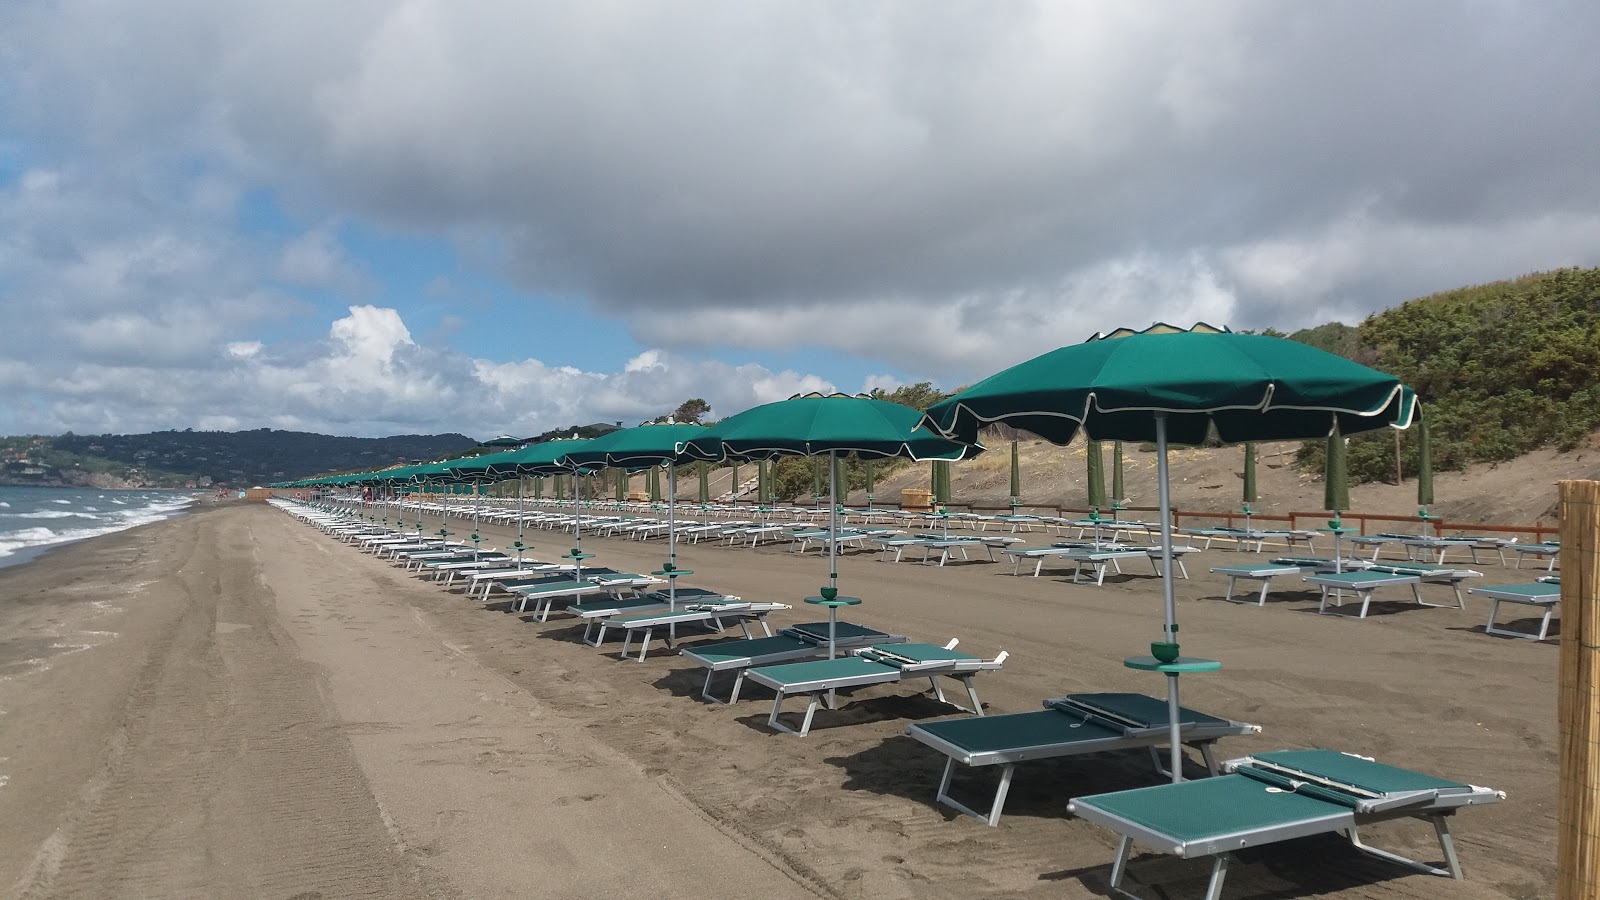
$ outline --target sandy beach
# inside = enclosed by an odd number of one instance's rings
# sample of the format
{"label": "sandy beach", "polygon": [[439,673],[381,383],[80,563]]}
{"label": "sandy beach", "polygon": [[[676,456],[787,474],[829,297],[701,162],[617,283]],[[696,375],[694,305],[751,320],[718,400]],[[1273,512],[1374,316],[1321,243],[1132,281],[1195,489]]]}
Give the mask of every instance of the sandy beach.
{"label": "sandy beach", "polygon": [[[25,898],[654,897],[867,898],[1102,897],[1117,838],[1065,812],[1070,797],[1159,782],[1142,751],[1022,765],[997,829],[933,803],[944,757],[904,736],[907,724],[951,714],[911,684],[855,690],[804,739],[767,730],[768,693],[729,708],[699,699],[703,670],[662,649],[641,665],[582,644],[571,618],[539,624],[497,602],[486,607],[342,544],[267,505],[235,503],[65,547],[0,573],[0,896]],[[1224,740],[1220,758],[1282,748],[1330,747],[1507,792],[1505,802],[1463,812],[1452,823],[1467,881],[1425,877],[1360,855],[1333,836],[1245,852],[1228,877],[1228,898],[1533,898],[1554,896],[1557,646],[1484,635],[1485,600],[1469,596],[1466,610],[1423,608],[1381,592],[1366,621],[1317,615],[1314,591],[1275,593],[1264,608],[1221,602],[1225,580],[1206,571],[1241,557],[1216,548],[1190,557],[1179,595],[1184,652],[1223,661],[1221,672],[1185,678],[1185,705],[1263,726],[1263,734]],[[1070,584],[1063,574],[1014,578],[1009,564],[980,560],[940,567],[879,562],[875,552],[854,552],[839,563],[843,591],[864,598],[850,619],[989,657],[1009,650],[1004,669],[976,679],[988,712],[1032,711],[1043,698],[1079,691],[1163,692],[1159,678],[1121,665],[1160,635],[1160,583],[1141,565],[1099,587]],[[785,548],[681,547],[689,584],[797,607],[772,615],[773,627],[819,618],[799,601],[826,581],[826,561]],[[1138,853],[1130,885],[1147,897],[1199,897],[1210,864]],[[666,560],[663,543],[584,538],[597,563],[649,572]],[[1377,845],[1435,860],[1433,829],[1408,819],[1363,832]],[[958,775],[957,791],[986,803],[995,772]],[[1482,584],[1525,582],[1537,573],[1484,563]],[[559,557],[571,537],[530,531],[536,557]],[[484,527],[490,546],[511,542],[507,529]]]}

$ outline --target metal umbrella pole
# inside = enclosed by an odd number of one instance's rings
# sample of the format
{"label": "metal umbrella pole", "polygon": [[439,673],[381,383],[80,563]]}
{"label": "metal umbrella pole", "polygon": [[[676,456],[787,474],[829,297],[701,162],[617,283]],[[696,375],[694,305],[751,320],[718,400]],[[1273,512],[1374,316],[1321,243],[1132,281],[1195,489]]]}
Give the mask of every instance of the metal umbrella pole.
{"label": "metal umbrella pole", "polygon": [[[1156,413],[1155,419],[1158,471],[1158,498],[1161,520],[1164,620],[1163,641],[1171,645],[1175,654],[1177,649],[1177,635],[1175,585],[1172,576],[1172,547],[1173,543],[1168,463],[1167,424],[1165,413]],[[1182,751],[1180,713],[1179,676],[1177,672],[1166,672],[1168,687],[1170,770],[1173,783],[1182,782]]]}

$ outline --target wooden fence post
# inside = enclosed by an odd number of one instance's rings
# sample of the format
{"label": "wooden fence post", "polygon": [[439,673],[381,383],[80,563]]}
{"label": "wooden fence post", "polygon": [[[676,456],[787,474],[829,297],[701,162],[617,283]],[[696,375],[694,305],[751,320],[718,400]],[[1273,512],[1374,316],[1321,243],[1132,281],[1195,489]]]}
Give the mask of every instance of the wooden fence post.
{"label": "wooden fence post", "polygon": [[1586,900],[1600,895],[1600,666],[1596,651],[1600,651],[1600,482],[1569,480],[1560,482],[1561,644],[1559,658],[1559,729],[1560,761],[1558,806],[1557,895],[1560,900]]}

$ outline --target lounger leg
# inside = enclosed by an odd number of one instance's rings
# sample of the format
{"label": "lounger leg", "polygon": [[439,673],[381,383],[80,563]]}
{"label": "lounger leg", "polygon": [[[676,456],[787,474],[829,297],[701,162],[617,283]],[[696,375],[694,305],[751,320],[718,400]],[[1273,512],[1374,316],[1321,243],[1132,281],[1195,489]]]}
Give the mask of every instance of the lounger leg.
{"label": "lounger leg", "polygon": [[708,668],[706,678],[701,695],[703,699],[715,703],[722,704],[723,702],[711,695],[711,687],[712,681],[716,673],[715,669]]}
{"label": "lounger leg", "polygon": [[1236,582],[1236,576],[1230,575],[1225,596],[1226,601],[1231,602]]}
{"label": "lounger leg", "polygon": [[1206,896],[1206,900],[1221,900],[1223,883],[1227,873],[1228,857],[1227,853],[1219,853],[1215,858]]}
{"label": "lounger leg", "polygon": [[1270,587],[1271,579],[1267,578],[1262,580],[1262,585],[1258,600],[1258,606],[1263,608]]}
{"label": "lounger leg", "polygon": [[1547,606],[1543,615],[1537,640],[1544,641],[1546,636],[1551,617],[1554,610],[1554,606]]}
{"label": "lounger leg", "polygon": [[1120,841],[1116,857],[1113,864],[1109,885],[1113,890],[1119,893],[1124,893],[1120,886],[1126,871],[1132,848],[1132,837],[1123,836]]}
{"label": "lounger leg", "polygon": [[1371,846],[1362,842],[1355,826],[1346,830],[1346,834],[1353,846],[1363,853],[1392,862],[1424,873],[1442,877],[1451,877],[1459,880],[1463,878],[1454,850],[1448,827],[1443,815],[1427,816],[1434,821],[1435,828],[1440,838],[1441,846],[1445,853],[1447,868],[1438,868],[1398,854]]}

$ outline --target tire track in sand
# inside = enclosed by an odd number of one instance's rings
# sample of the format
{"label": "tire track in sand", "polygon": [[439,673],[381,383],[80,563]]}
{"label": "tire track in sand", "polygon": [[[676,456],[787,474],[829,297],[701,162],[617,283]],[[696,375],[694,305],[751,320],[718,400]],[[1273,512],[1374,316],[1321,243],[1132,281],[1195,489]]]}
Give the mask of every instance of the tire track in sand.
{"label": "tire track in sand", "polygon": [[182,593],[185,608],[172,632],[152,646],[135,682],[127,688],[123,722],[107,743],[102,767],[36,860],[16,893],[23,898],[123,897],[214,898],[425,897],[418,869],[391,840],[376,802],[347,742],[326,711],[316,677],[273,622],[272,596],[258,578],[248,538],[236,517],[211,517],[211,526],[184,530],[195,543],[184,565],[149,589]]}

